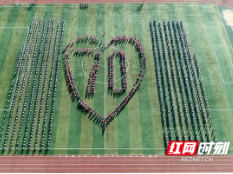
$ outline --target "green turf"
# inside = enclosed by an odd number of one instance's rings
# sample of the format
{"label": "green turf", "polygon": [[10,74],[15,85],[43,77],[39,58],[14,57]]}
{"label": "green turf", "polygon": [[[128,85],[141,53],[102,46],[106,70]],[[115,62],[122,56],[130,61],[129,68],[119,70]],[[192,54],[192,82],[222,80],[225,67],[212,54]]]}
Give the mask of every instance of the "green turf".
{"label": "green turf", "polygon": [[[232,30],[220,16],[224,8],[211,5],[197,4],[144,4],[143,11],[137,11],[139,4],[90,4],[88,9],[79,9],[77,5],[61,4],[55,5],[50,4],[46,5],[37,5],[30,8],[22,7],[17,8],[13,5],[0,8],[0,27],[29,27],[32,17],[50,18],[56,17],[57,21],[60,17],[66,17],[65,32],[63,40],[63,46],[70,40],[76,40],[78,36],[89,35],[94,35],[106,43],[113,37],[117,35],[128,35],[135,36],[142,41],[147,58],[147,72],[139,89],[125,108],[109,125],[104,135],[100,127],[88,119],[87,115],[81,114],[77,109],[77,102],[72,102],[66,86],[64,75],[64,67],[60,65],[51,142],[49,154],[127,154],[164,154],[163,133],[157,87],[149,24],[150,20],[155,18],[160,21],[171,19],[183,20],[188,37],[192,53],[196,52],[201,68],[202,75],[207,92],[214,125],[219,140],[233,142],[232,126],[233,122],[233,100],[232,96],[233,90],[232,86],[233,82],[232,59],[233,52],[232,45]],[[93,99],[85,99],[84,95],[88,79],[83,72],[82,62],[87,76],[94,61],[91,57],[78,57],[71,57],[72,69],[75,76],[75,82],[80,93],[87,102],[101,114],[108,114],[118,105],[124,96],[114,99],[107,91],[107,85],[102,84],[107,81],[107,67],[100,67],[97,78],[101,83],[96,83],[96,92]],[[11,28],[0,28],[0,106],[4,110],[4,105],[11,82],[11,78],[19,53],[20,46],[26,41],[27,29]],[[115,48],[124,50],[129,63],[129,69],[127,73],[128,86],[127,91],[128,93],[137,76],[139,70],[138,55],[134,48],[129,44],[116,45]],[[101,54],[101,65],[107,65],[107,57],[114,49],[110,49]],[[114,61],[115,80],[120,77],[117,57]],[[88,47],[88,44],[82,44],[77,47]],[[114,85],[120,88],[120,80]],[[60,63],[63,65],[63,55]],[[51,72],[49,67],[48,77]],[[103,36],[104,30],[107,33]]]}

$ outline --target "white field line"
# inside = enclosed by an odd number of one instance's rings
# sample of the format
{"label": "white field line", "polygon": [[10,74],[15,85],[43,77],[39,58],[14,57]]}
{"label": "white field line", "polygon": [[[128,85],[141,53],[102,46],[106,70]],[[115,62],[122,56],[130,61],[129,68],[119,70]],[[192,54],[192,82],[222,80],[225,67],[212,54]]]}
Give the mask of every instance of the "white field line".
{"label": "white field line", "polygon": [[[217,58],[216,52],[213,46],[212,47],[214,51],[214,54],[219,68],[222,80],[223,84],[224,82],[223,75],[219,64]],[[206,33],[204,29],[203,32],[204,33],[206,38],[208,38],[207,34]]]}
{"label": "white field line", "polygon": [[[158,150],[163,150],[167,148],[49,148],[49,150],[155,150],[153,149]],[[4,148],[6,149],[4,150],[9,150],[10,148]],[[15,150],[16,150],[16,148],[12,148],[10,149]],[[22,148],[18,148],[18,150],[22,150]],[[24,150],[26,150],[29,148],[24,148]],[[40,150],[40,148],[35,149],[38,150]],[[46,150],[46,148],[43,148],[43,150]],[[233,148],[229,148],[229,149],[233,149]],[[4,149],[2,148],[0,148],[0,149]],[[0,157],[1,159],[1,155]]]}
{"label": "white field line", "polygon": [[[54,155],[46,156],[38,155],[34,155],[33,158],[41,158],[52,157],[56,158],[58,157],[62,158],[65,157],[69,157],[84,158],[102,158],[116,157],[121,158],[136,158],[140,157],[145,158],[145,157],[156,158],[164,158],[162,157],[169,158],[177,158],[177,156],[169,156],[169,157],[165,155],[133,155]],[[0,158],[30,158],[30,156],[24,155],[18,155],[17,157],[13,155],[1,155]],[[194,157],[215,157],[220,158],[218,157],[229,158],[233,158],[233,156],[231,155],[230,155],[212,156],[214,155],[206,156],[199,155]]]}
{"label": "white field line", "polygon": [[[221,165],[225,166],[225,165],[229,166],[233,165],[233,164],[207,164],[203,163],[195,164],[191,163],[193,164],[188,163],[188,164],[187,163],[175,164],[160,164],[156,163],[152,164],[123,164],[125,163],[121,164],[0,164],[0,167],[1,165],[4,166],[10,166],[14,165],[15,167],[15,165],[22,166],[26,165],[27,166],[31,166],[35,165],[42,166],[48,166],[46,165],[53,166],[61,165],[65,166],[72,165],[70,166],[75,165],[87,166],[91,166],[93,165],[93,166],[97,165],[101,166],[106,165],[106,166],[110,165],[115,166],[130,166],[128,165],[133,166],[141,165],[146,166],[152,166],[150,165],[157,166],[155,165],[159,166],[161,165],[168,166],[173,165],[195,165],[200,166],[205,165],[218,165],[222,166]],[[0,170],[1,169],[3,168],[0,168]],[[219,166],[215,166],[217,167]]]}
{"label": "white field line", "polygon": [[[14,91],[12,95],[11,102],[9,109],[6,110],[10,110],[11,110],[13,99],[15,92],[16,85],[18,80],[19,73],[18,71],[17,77],[15,83],[14,90],[12,91]],[[0,27],[1,29],[10,28],[27,28],[28,29],[25,42],[26,44],[28,34],[29,32],[29,27]],[[25,49],[25,43],[24,45],[23,52]],[[4,110],[6,109],[0,109],[0,110]]]}
{"label": "white field line", "polygon": [[209,25],[204,25],[205,28],[215,28],[215,26]]}
{"label": "white field line", "polygon": [[[213,7],[212,5],[212,10],[213,10],[215,15],[215,19],[219,29],[220,30],[222,35],[222,39],[224,43],[225,48],[226,46],[228,57],[230,60],[232,66],[233,68],[233,64],[229,56],[229,52],[227,47],[226,44],[226,43],[223,36],[222,30],[221,30],[218,22],[216,18],[216,14]],[[226,84],[233,84],[233,82],[226,82],[224,81],[222,72],[219,64],[217,59],[217,55],[215,50],[213,46],[212,45],[213,51],[214,49],[216,59],[218,64],[222,79],[223,83]],[[208,37],[206,33],[205,31],[204,33],[208,39]]]}
{"label": "white field line", "polygon": [[[49,150],[163,150],[167,148],[165,148],[49,148]],[[12,150],[16,150],[16,148],[12,148],[10,149]],[[5,150],[9,150],[10,148],[5,148]],[[22,150],[22,148],[18,148],[17,150]],[[24,148],[24,150],[28,150],[28,148]],[[40,148],[35,149],[38,150],[40,150]],[[43,150],[46,150],[46,148],[43,148]],[[229,148],[229,149],[233,149],[233,148]],[[4,149],[2,148],[0,148],[0,149]],[[2,157],[1,155],[0,158]]]}
{"label": "white field line", "polygon": [[[149,150],[158,149],[167,149],[165,148],[108,148],[104,147],[106,148],[48,148],[51,150],[102,150],[106,149],[111,150],[118,149],[125,150],[129,149],[136,150],[141,150],[145,149]],[[37,148],[36,150],[40,150],[42,148]],[[11,148],[13,150],[16,150],[16,148]],[[18,150],[22,150],[22,148],[18,148]],[[11,149],[9,148],[5,148],[6,150]],[[42,149],[46,150],[46,148],[44,148]],[[27,149],[29,148],[25,148],[23,149]],[[0,149],[4,149],[2,148],[0,148]]]}
{"label": "white field line", "polygon": [[[11,102],[9,110],[11,110],[13,99],[13,98],[15,94],[15,89],[18,82],[18,80],[19,72],[18,72],[16,81],[15,82],[14,91],[12,95]],[[19,71],[20,71],[20,70],[19,69]]]}
{"label": "white field line", "polygon": [[[129,167],[125,168],[113,167],[109,167],[106,169],[112,169],[116,170],[114,169],[122,170],[122,172],[126,172],[124,170],[134,169],[139,170],[146,169],[144,170],[160,169],[179,169],[179,173],[180,172],[182,171],[180,167],[170,167],[170,168],[168,167],[164,168],[160,167],[150,168],[152,167],[148,168],[127,168]],[[28,169],[26,170],[32,169],[34,173],[35,169],[38,170],[44,170],[45,168],[46,172],[48,170],[55,170],[53,169],[59,170],[57,169],[65,170],[69,169],[71,170],[78,169],[82,170],[81,169],[88,169],[86,168],[84,167],[68,168],[50,168],[44,167],[46,168],[41,167],[39,168],[12,168],[15,169],[22,169],[20,170],[25,169],[23,170]],[[186,168],[182,167],[183,171],[184,169],[186,170],[190,170],[192,174],[193,172],[194,174],[193,169],[193,168],[188,167]],[[103,169],[101,166],[100,168],[96,167],[91,167],[93,168],[88,168],[89,169],[88,170],[92,169],[93,171],[93,169],[97,170],[98,169],[102,169],[103,171]],[[5,168],[1,168],[2,170],[7,169],[13,169],[11,168],[7,168],[3,167]],[[169,164],[172,165],[177,165],[175,164]],[[200,170],[203,170],[201,167]],[[219,167],[221,166],[217,166],[215,167]],[[143,172],[141,171],[140,171],[141,173]],[[229,172],[230,174],[230,169]],[[212,173],[214,172],[209,172]],[[203,171],[202,173],[204,173]]]}
{"label": "white field line", "polygon": [[[69,5],[63,4],[58,4],[54,6],[50,5],[44,6],[46,5],[43,5],[37,4],[36,8],[41,7],[69,7]],[[200,8],[212,8],[209,6],[213,6],[215,5],[207,4],[205,5],[204,5]],[[178,7],[189,6],[189,4],[185,4],[181,3],[176,5]],[[0,8],[5,7],[14,7],[13,3],[12,5],[0,5]],[[19,6],[17,7],[29,7],[27,6],[20,5],[20,4],[24,4],[25,5],[25,3],[18,3]],[[97,7],[97,6],[93,4],[89,4],[88,8],[91,7],[91,8],[93,7]],[[73,4],[72,3],[73,8],[75,5],[75,7],[79,7],[79,5],[80,3],[75,4],[77,5]],[[198,6],[199,8],[199,3],[195,4],[192,4],[192,6]],[[107,8],[107,3],[106,6]]]}
{"label": "white field line", "polygon": [[[226,47],[227,51],[228,58],[230,61],[233,69],[233,65],[230,57],[229,52],[226,45],[216,45],[213,47]],[[224,82],[226,84],[230,84],[228,83],[232,84],[233,82]]]}
{"label": "white field line", "polygon": [[[216,51],[213,45],[212,47],[214,51],[215,57],[219,68],[222,80],[224,84],[233,84],[233,82],[225,82],[223,76],[223,72],[222,74],[221,68],[219,64],[217,56]],[[229,53],[228,56],[229,57]],[[229,59],[230,59],[231,58],[229,58]],[[232,65],[232,67],[233,67],[233,66]]]}
{"label": "white field line", "polygon": [[224,47],[226,45],[211,45],[214,47]]}
{"label": "white field line", "polygon": [[[62,4],[60,5],[51,6],[51,5],[46,6],[44,5],[39,5],[37,4],[36,8],[52,7],[68,7],[66,8],[70,7],[67,5],[67,6]],[[27,5],[25,5],[25,3],[18,3],[18,6],[16,7],[21,8],[30,7]],[[4,8],[7,7],[12,8],[10,7],[15,7],[12,3],[12,6],[8,5],[4,6],[6,5],[0,5],[0,8]],[[98,6],[94,5],[89,5],[88,8],[95,8]],[[72,4],[72,7],[78,7],[79,9],[79,5]],[[22,4],[24,5],[21,5]]]}
{"label": "white field line", "polygon": [[[105,85],[106,81],[106,66],[107,68],[106,63],[106,50],[104,53],[104,66],[105,64],[104,71],[104,116],[106,116],[106,83]],[[105,130],[104,131],[104,147],[106,150],[106,133],[107,129]],[[105,21],[105,25],[104,32],[106,29],[106,18]],[[105,39],[104,37],[105,41],[106,45],[107,44],[106,40],[106,36],[105,38],[106,35],[104,35]],[[105,12],[106,10],[106,5],[105,7]]]}
{"label": "white field line", "polygon": [[215,58],[218,65],[218,67],[220,71],[222,82],[225,83],[223,78],[223,74],[220,67],[217,57],[216,52],[214,47],[212,47],[214,51]]}
{"label": "white field line", "polygon": [[12,29],[17,28],[25,28],[29,29],[29,27],[0,27],[1,28],[3,29],[8,28],[14,28]]}
{"label": "white field line", "polygon": [[220,30],[222,37],[222,39],[227,50],[228,57],[231,63],[231,64],[233,68],[233,64],[231,59],[230,58],[229,51],[226,44],[222,31],[220,28],[218,21],[216,18],[216,11],[215,13],[214,9],[212,5],[212,9],[215,15],[215,19],[218,26],[219,31]]}
{"label": "white field line", "polygon": [[233,111],[233,109],[208,109],[211,110],[215,111],[218,110],[229,111]]}

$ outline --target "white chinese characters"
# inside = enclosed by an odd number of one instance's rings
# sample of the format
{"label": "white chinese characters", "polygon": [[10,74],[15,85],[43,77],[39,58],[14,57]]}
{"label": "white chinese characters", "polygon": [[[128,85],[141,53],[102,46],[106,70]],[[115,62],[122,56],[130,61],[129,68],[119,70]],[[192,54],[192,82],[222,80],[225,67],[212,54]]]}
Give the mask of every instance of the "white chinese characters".
{"label": "white chinese characters", "polygon": [[[198,150],[197,155],[205,155],[203,154],[208,155],[227,155],[229,149],[230,143],[231,142],[215,142],[217,143],[213,142],[201,142],[199,145],[199,146]],[[214,151],[212,154],[211,151],[214,150]]]}

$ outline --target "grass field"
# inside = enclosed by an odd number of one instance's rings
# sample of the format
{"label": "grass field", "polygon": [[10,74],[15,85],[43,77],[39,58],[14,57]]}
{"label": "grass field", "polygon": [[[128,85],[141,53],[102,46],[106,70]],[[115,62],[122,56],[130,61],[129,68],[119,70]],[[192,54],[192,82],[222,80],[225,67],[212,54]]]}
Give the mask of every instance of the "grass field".
{"label": "grass field", "polygon": [[[63,46],[71,40],[77,39],[77,36],[90,35],[94,35],[108,43],[113,36],[120,35],[127,35],[134,36],[141,40],[147,56],[147,71],[140,88],[126,107],[115,120],[110,123],[104,135],[102,135],[102,130],[77,110],[77,102],[72,102],[66,86],[66,82],[64,76],[64,67],[60,66],[58,81],[57,94],[50,147],[48,154],[52,155],[77,154],[87,155],[96,154],[165,154],[160,108],[158,99],[154,61],[152,51],[150,28],[149,24],[150,20],[155,18],[159,21],[171,19],[183,20],[187,33],[192,53],[196,52],[201,68],[202,75],[207,92],[213,120],[217,135],[219,141],[229,141],[233,144],[233,87],[233,66],[232,62],[233,50],[228,34],[233,31],[226,30],[225,23],[217,6],[198,4],[144,4],[143,11],[137,11],[139,4],[90,4],[88,9],[79,9],[77,5],[56,5],[48,4],[46,5],[36,5],[30,8],[21,6],[17,7],[13,6],[1,6],[0,11],[0,104],[0,111],[3,112],[8,90],[9,90],[12,76],[21,45],[26,41],[27,34],[31,21],[32,17],[54,18],[58,19],[64,17],[66,18],[66,24],[63,42]],[[105,116],[120,102],[122,98],[115,98],[107,95],[107,65],[107,61],[102,61],[97,80],[96,89],[98,89],[93,99],[87,100],[90,105]],[[86,57],[78,57],[70,59],[73,64],[72,68],[78,90],[79,90],[82,96],[86,90],[87,80],[82,68],[82,64],[87,75],[89,75],[89,70],[94,62]],[[128,45],[120,45],[115,48],[124,50],[127,56],[129,69],[127,73],[128,83],[128,92],[137,77],[139,64],[135,58],[137,53],[133,48]],[[102,56],[106,56],[113,50],[110,48]],[[120,77],[120,73],[116,74],[115,80]],[[119,67],[116,63],[115,68],[115,73]],[[103,31],[107,32],[103,38]],[[120,86],[120,80],[116,85]],[[229,148],[233,148],[232,144]]]}

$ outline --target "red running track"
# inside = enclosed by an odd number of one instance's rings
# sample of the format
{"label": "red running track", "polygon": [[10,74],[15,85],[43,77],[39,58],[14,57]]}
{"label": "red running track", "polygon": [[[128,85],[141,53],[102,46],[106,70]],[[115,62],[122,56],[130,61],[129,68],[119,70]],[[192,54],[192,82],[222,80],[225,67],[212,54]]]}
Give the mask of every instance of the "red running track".
{"label": "red running track", "polygon": [[144,3],[142,2],[147,3],[199,3],[212,4],[219,5],[231,8],[233,8],[233,1],[231,0],[1,0],[0,3],[0,5],[11,4],[20,3],[20,4],[24,3],[31,4],[44,4],[48,3],[53,4],[62,4],[79,3]]}
{"label": "red running track", "polygon": [[[125,172],[129,173],[134,172],[146,173],[151,172],[204,172],[233,172],[233,156],[208,156],[208,162],[203,161],[195,162],[182,162],[180,157],[156,156],[102,156],[97,157],[97,156],[45,156],[2,156],[0,159],[0,172],[12,172],[16,173],[21,172],[50,172],[68,172],[72,173],[81,172],[94,172],[98,173],[103,172],[109,172],[120,173]],[[212,162],[209,161],[209,158],[213,158]],[[201,156],[193,156],[196,157],[203,157]]]}

